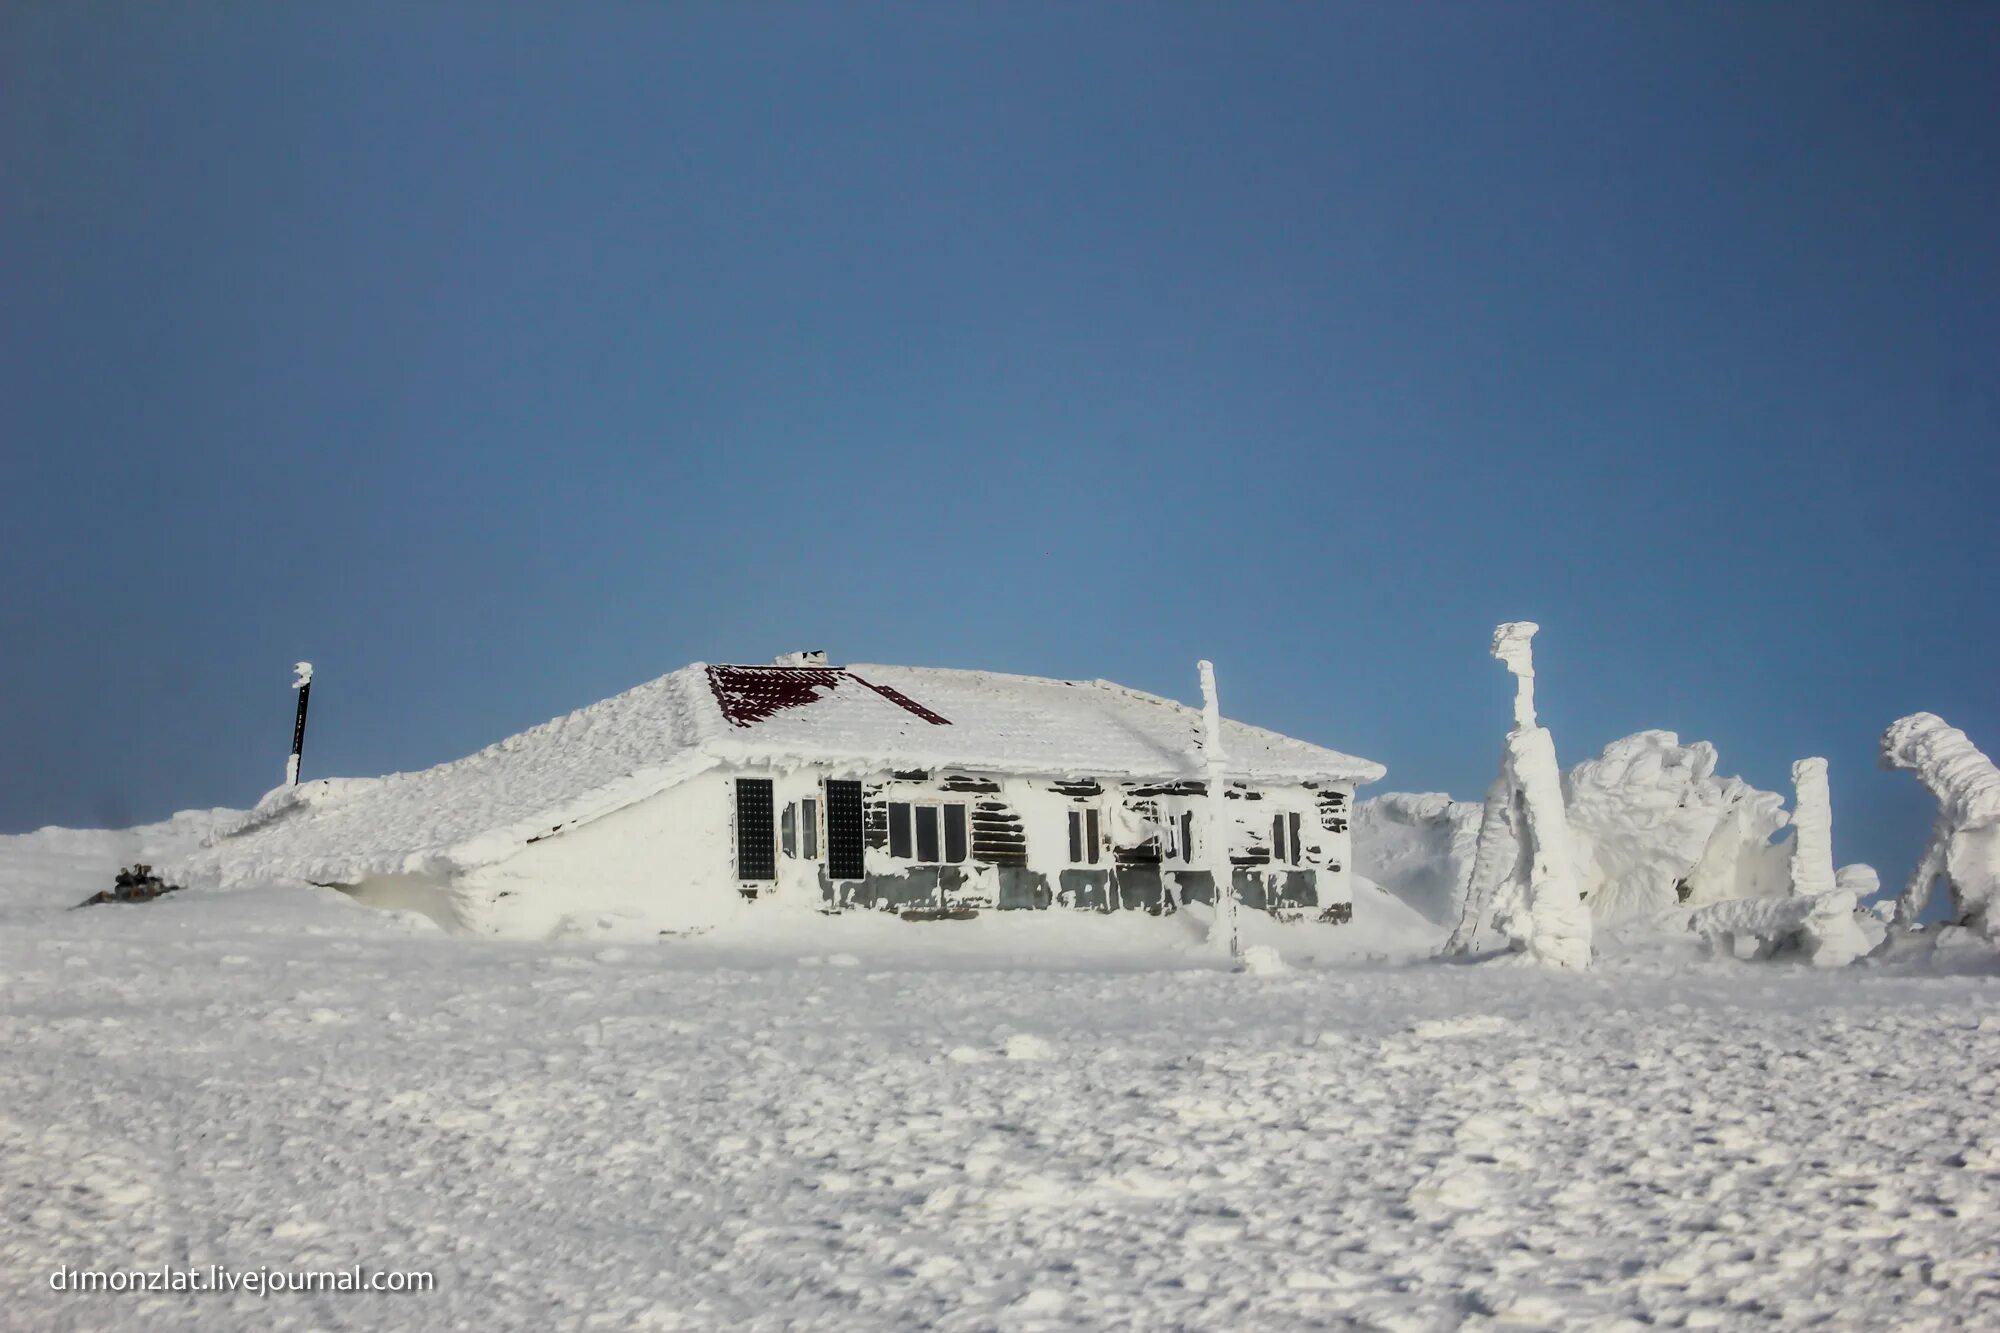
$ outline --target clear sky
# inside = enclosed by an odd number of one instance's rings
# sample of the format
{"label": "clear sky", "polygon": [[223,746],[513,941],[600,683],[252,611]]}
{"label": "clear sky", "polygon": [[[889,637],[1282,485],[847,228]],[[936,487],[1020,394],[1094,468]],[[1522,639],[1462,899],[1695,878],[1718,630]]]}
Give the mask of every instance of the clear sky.
{"label": "clear sky", "polygon": [[0,23],[0,829],[150,820],[182,807],[249,804],[283,775],[295,658],[319,664],[305,773],[366,775],[442,761],[691,661],[762,661],[781,651],[1110,679],[1193,700],[1197,657],[1213,657],[1231,714],[1386,762],[1390,788],[1480,793],[1497,766],[1509,688],[1485,647],[1497,620],[1538,619],[1541,705],[1567,764],[1646,726],[1715,741],[1725,770],[1785,792],[1792,758],[1831,759],[1838,853],[1900,881],[1921,848],[1930,808],[1910,777],[1876,771],[1873,739],[1890,719],[1927,707],[2000,753],[2000,6],[1904,4],[97,5],[14,1]]}

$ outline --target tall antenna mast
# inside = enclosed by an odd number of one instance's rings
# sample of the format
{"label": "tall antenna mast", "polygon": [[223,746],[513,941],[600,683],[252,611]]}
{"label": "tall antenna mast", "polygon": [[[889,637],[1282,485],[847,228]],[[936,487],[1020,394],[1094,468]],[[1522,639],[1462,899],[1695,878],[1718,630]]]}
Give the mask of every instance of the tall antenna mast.
{"label": "tall antenna mast", "polygon": [[295,678],[291,685],[298,693],[294,732],[286,772],[286,785],[298,785],[301,760],[306,725],[310,688],[313,676],[313,665],[305,660],[295,664]]}

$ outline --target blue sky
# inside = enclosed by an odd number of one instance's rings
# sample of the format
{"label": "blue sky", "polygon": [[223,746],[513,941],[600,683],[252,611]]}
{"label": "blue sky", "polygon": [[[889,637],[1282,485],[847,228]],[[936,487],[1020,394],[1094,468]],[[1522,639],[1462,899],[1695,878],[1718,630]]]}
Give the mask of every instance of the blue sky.
{"label": "blue sky", "polygon": [[2000,747],[1994,571],[2000,552],[2000,7],[1963,5],[1569,5],[97,6],[27,3],[0,11],[0,828],[155,819],[179,807],[250,803],[282,775],[295,658],[319,664],[306,774],[369,774],[441,761],[680,665],[822,646],[835,657],[1104,677],[1192,699],[1197,656],[1214,657],[1232,714],[1388,763],[1390,787],[1478,795],[1497,764],[1509,683],[1484,650],[1497,620],[1538,619],[1541,705],[1567,764],[1645,726],[1715,741],[1727,770],[1783,791],[1795,756],[1831,759],[1838,854],[1902,879],[1930,818],[1913,781],[1874,769],[1874,736],[1898,714],[1927,707]]}

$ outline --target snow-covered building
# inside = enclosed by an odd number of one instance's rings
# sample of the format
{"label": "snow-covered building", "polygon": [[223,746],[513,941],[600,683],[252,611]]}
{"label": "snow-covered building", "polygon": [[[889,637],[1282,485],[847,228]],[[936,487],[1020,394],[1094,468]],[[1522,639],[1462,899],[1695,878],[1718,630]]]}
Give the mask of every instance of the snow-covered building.
{"label": "snow-covered building", "polygon": [[[370,904],[421,910],[458,927],[502,935],[545,934],[603,915],[668,930],[713,923],[764,899],[832,909],[1164,909],[1177,901],[1213,901],[1214,877],[1196,846],[1207,789],[1200,710],[1104,681],[1070,681],[967,670],[826,664],[820,654],[793,654],[772,665],[692,665],[440,767],[372,779],[315,781],[276,790],[242,820],[217,832],[190,871],[225,882],[282,879],[337,886]],[[1349,902],[1349,826],[1355,785],[1380,779],[1381,765],[1240,723],[1223,723],[1223,818],[1236,895],[1249,908],[1323,911]]]}

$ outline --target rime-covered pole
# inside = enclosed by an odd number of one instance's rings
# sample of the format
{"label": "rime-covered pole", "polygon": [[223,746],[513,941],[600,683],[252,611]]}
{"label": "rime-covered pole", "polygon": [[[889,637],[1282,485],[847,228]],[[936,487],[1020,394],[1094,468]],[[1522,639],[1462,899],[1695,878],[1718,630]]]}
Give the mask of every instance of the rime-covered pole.
{"label": "rime-covered pole", "polygon": [[1229,853],[1228,824],[1223,805],[1225,786],[1222,723],[1213,665],[1209,660],[1201,660],[1199,670],[1203,696],[1203,753],[1206,793],[1203,805],[1206,817],[1202,845],[1214,884],[1215,920],[1210,940],[1226,943],[1232,958],[1240,956],[1241,948]]}
{"label": "rime-covered pole", "polygon": [[287,767],[286,785],[297,785],[299,778],[313,668],[310,662],[301,661],[295,664],[295,678],[291,686],[298,692],[294,731]]}
{"label": "rime-covered pole", "polygon": [[1516,677],[1515,724],[1506,741],[1506,763],[1517,797],[1517,827],[1523,836],[1523,867],[1526,873],[1525,902],[1529,922],[1527,951],[1540,962],[1577,969],[1590,965],[1590,913],[1580,900],[1558,762],[1551,732],[1536,723],[1532,642],[1539,625],[1524,621],[1497,626],[1490,651]]}
{"label": "rime-covered pole", "polygon": [[1826,759],[1817,757],[1799,760],[1791,766],[1795,790],[1794,839],[1790,862],[1793,894],[1798,895],[1817,895],[1832,892],[1836,887],[1836,875],[1831,840],[1831,813]]}

